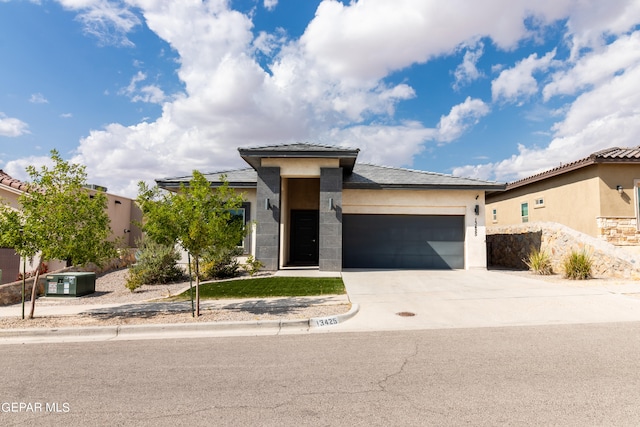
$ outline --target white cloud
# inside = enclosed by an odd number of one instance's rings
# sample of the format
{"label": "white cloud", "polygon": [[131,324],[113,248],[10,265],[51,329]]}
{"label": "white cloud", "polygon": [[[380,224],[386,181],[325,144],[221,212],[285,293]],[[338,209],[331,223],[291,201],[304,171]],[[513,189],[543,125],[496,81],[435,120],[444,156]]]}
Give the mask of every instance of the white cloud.
{"label": "white cloud", "polygon": [[442,116],[437,127],[437,132],[436,140],[440,142],[450,142],[458,138],[471,126],[476,124],[480,118],[488,114],[490,109],[484,102],[478,99],[472,99],[468,96],[463,103],[452,107],[447,116]]}
{"label": "white cloud", "polygon": [[72,118],[73,116],[73,114],[71,113],[64,113],[60,114],[60,117],[65,119]]}
{"label": "white cloud", "polygon": [[422,151],[424,142],[435,137],[436,133],[434,129],[424,128],[420,122],[407,122],[396,126],[372,125],[333,129],[325,134],[319,141],[321,143],[336,144],[344,147],[357,148],[361,149],[358,160],[363,162],[384,165],[411,165],[414,156]]}
{"label": "white cloud", "polygon": [[141,24],[140,19],[131,11],[130,7],[118,1],[104,0],[58,0],[65,8],[78,12],[77,18],[83,25],[85,33],[96,37],[103,45],[133,46],[133,43],[128,39],[127,34],[135,27]]}
{"label": "white cloud", "polygon": [[392,71],[401,69],[412,64],[425,62],[433,57],[453,52],[462,43],[467,43],[482,37],[489,37],[502,49],[513,48],[521,40],[532,35],[523,23],[526,17],[533,17],[541,25],[566,16],[572,1],[562,0],[542,2],[512,1],[472,2],[464,0],[435,1],[413,0],[374,0],[355,2],[348,5],[332,0],[325,0],[319,5],[314,19],[307,28],[301,40],[305,52],[330,74],[343,79],[380,79]]}
{"label": "white cloud", "polygon": [[596,52],[589,52],[577,60],[569,69],[557,72],[552,76],[551,81],[544,87],[543,92],[545,100],[557,95],[573,95],[578,91],[604,82],[619,73],[630,67],[640,63],[640,30],[631,34],[623,36],[607,46]]}
{"label": "white cloud", "polygon": [[278,3],[278,0],[264,0],[264,7],[268,10],[274,10]]}
{"label": "white cloud", "polygon": [[36,94],[32,94],[29,100],[30,103],[39,104],[45,104],[49,102],[41,93],[34,93]]}
{"label": "white cloud", "polygon": [[13,137],[17,137],[29,133],[28,124],[16,118],[7,117],[4,113],[0,112],[0,136]]}
{"label": "white cloud", "polygon": [[499,101],[514,102],[538,93],[538,84],[536,79],[533,74],[540,71],[546,71],[551,65],[556,53],[555,49],[541,58],[535,53],[520,61],[512,68],[503,70],[497,78],[492,83],[491,87],[493,101]]}
{"label": "white cloud", "polygon": [[579,96],[568,110],[565,117],[554,126],[554,137],[548,146],[527,148],[523,145],[518,145],[518,153],[505,160],[479,165],[468,165],[454,169],[453,174],[464,176],[472,176],[483,179],[494,178],[501,181],[511,181],[529,176],[587,156],[592,153],[610,147],[633,147],[638,145],[637,137],[640,133],[640,65],[637,65],[610,80]]}
{"label": "white cloud", "polygon": [[477,69],[477,63],[482,55],[483,54],[484,44],[480,42],[474,49],[466,50],[462,63],[458,66],[454,72],[454,76],[455,80],[453,86],[456,91],[463,86],[466,85],[483,76],[483,73]]}
{"label": "white cloud", "polygon": [[166,97],[161,88],[155,85],[144,85],[141,87],[137,84],[147,79],[147,75],[141,71],[138,71],[135,76],[133,76],[128,86],[120,91],[119,93],[127,95],[131,98],[132,102],[140,102],[155,103],[159,104],[165,101]]}
{"label": "white cloud", "polygon": [[[100,130],[94,130],[79,143],[76,159],[87,165],[92,181],[109,185],[110,190],[135,196],[137,181],[189,173],[194,169],[209,171],[244,165],[235,150],[239,146],[306,141],[342,144],[362,148],[362,160],[404,166],[430,142],[451,143],[490,112],[490,107],[480,99],[469,98],[446,113],[432,129],[417,121],[397,121],[394,116],[398,103],[417,96],[411,81],[391,85],[386,79],[392,72],[440,56],[453,54],[462,46],[479,46],[468,50],[455,76],[458,87],[481,76],[476,64],[483,51],[477,40],[486,40],[501,49],[515,49],[521,41],[544,33],[544,25],[567,18],[567,40],[577,52],[571,61],[578,61],[590,48],[596,56],[603,50],[602,36],[615,37],[629,30],[629,22],[638,22],[637,2],[615,0],[604,13],[598,1],[562,0],[532,2],[527,0],[497,0],[489,2],[470,2],[466,0],[371,0],[354,2],[322,1],[300,40],[289,40],[284,32],[254,34],[251,17],[229,9],[233,3],[226,0],[193,1],[165,0],[58,0],[66,7],[77,12],[88,33],[96,35],[102,42],[129,45],[128,33],[143,22],[174,49],[179,57],[177,74],[185,88],[183,92],[168,100],[159,86],[143,84],[147,75],[138,73],[130,82],[132,100],[162,103],[162,114],[158,119],[129,126],[113,123]],[[634,129],[632,107],[614,121],[617,111],[597,115],[586,101],[602,101],[599,96],[566,106],[566,115],[554,129],[554,143],[576,154],[575,144],[589,145],[598,136],[598,122],[608,122]],[[541,58],[532,55],[512,67],[506,63],[494,84],[494,100],[511,102],[525,99],[539,91],[538,73],[558,66],[551,52]],[[514,158],[476,167],[499,176],[542,168],[548,152],[522,146]],[[563,93],[560,84],[564,74],[558,73],[547,91],[551,94]],[[585,79],[578,90],[595,89],[604,83],[596,78]],[[609,104],[624,105],[620,91],[613,87]],[[571,80],[571,62],[562,70]],[[277,2],[266,0],[264,8],[276,7]]]}
{"label": "white cloud", "polygon": [[27,166],[32,166],[38,169],[43,166],[52,167],[53,163],[50,157],[44,156],[30,156],[30,157],[14,160],[7,162],[3,169],[7,174],[16,179],[23,181],[28,181],[30,178],[26,171]]}

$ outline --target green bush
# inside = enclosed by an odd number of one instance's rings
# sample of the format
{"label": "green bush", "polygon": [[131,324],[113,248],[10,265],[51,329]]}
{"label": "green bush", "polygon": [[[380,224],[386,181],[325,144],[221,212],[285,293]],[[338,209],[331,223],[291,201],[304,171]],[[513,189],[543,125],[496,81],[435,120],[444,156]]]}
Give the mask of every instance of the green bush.
{"label": "green bush", "polygon": [[549,256],[547,252],[532,248],[531,251],[526,259],[523,259],[523,262],[528,266],[530,270],[536,274],[543,275],[547,275],[552,274],[552,270],[551,261]]}
{"label": "green bush", "polygon": [[[200,263],[200,280],[219,279],[230,278],[239,276],[240,265],[236,258],[242,254],[242,249],[237,247],[230,249],[211,249],[204,254]],[[193,267],[191,271],[195,271]]]}
{"label": "green bush", "polygon": [[130,267],[129,274],[125,286],[133,292],[136,289],[145,284],[163,284],[178,281],[184,278],[184,272],[177,264],[180,259],[180,255],[174,247],[157,243],[150,239],[144,239],[137,242],[138,246],[138,250],[136,254],[137,262]]}
{"label": "green bush", "polygon": [[583,251],[582,252],[572,251],[571,254],[566,257],[564,261],[565,278],[576,280],[584,280],[592,277],[592,261],[589,255]]}
{"label": "green bush", "polygon": [[264,265],[261,261],[254,258],[253,255],[249,255],[246,261],[247,262],[242,265],[243,268],[251,277],[257,273]]}

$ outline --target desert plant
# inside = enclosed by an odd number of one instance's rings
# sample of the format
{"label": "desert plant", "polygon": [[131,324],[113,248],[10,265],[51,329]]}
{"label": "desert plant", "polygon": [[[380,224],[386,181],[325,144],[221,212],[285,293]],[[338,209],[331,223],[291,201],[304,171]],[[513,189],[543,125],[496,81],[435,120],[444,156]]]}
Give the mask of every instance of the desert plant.
{"label": "desert plant", "polygon": [[242,252],[241,248],[235,247],[230,249],[228,248],[210,249],[203,254],[200,264],[200,278],[204,280],[230,278],[238,276],[240,265],[236,259]]}
{"label": "desert plant", "polygon": [[592,261],[589,255],[585,251],[578,252],[573,250],[565,259],[563,264],[565,272],[565,278],[576,280],[584,280],[592,277]]}
{"label": "desert plant", "polygon": [[264,265],[261,261],[254,258],[253,255],[249,255],[247,258],[246,262],[242,265],[243,268],[251,277],[257,273]]}
{"label": "desert plant", "polygon": [[145,284],[161,284],[174,282],[184,278],[184,272],[177,264],[181,256],[173,246],[160,244],[150,239],[143,239],[137,243],[139,249],[136,254],[137,262],[130,267],[128,277],[125,286],[132,291]]}
{"label": "desert plant", "polygon": [[547,275],[552,274],[552,270],[551,261],[549,256],[547,252],[535,248],[531,248],[531,250],[527,258],[522,260],[529,268],[533,273],[541,275]]}

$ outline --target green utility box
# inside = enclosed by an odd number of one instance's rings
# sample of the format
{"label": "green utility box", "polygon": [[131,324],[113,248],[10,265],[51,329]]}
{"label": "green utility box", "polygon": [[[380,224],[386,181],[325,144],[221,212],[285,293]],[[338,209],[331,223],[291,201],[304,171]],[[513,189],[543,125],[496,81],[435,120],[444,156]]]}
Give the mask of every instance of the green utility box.
{"label": "green utility box", "polygon": [[93,293],[95,292],[96,275],[92,272],[66,272],[68,273],[52,274],[46,275],[45,296],[51,296],[78,297]]}

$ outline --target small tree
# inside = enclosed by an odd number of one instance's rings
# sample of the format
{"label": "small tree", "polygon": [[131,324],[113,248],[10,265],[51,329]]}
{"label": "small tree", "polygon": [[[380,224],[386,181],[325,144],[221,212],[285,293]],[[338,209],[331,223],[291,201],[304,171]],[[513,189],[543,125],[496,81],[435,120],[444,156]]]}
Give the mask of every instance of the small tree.
{"label": "small tree", "polygon": [[54,164],[53,168],[42,166],[39,170],[32,166],[26,168],[31,180],[26,191],[18,197],[21,208],[19,212],[5,205],[0,210],[0,243],[13,248],[22,256],[33,256],[40,253],[33,285],[31,299],[31,311],[29,318],[33,317],[39,268],[42,262],[55,259],[66,260],[68,265],[83,265],[92,261],[99,265],[106,260],[117,255],[114,243],[107,240],[110,234],[110,221],[106,211],[107,201],[106,195],[102,192],[93,193],[86,189],[86,175],[85,166],[64,161],[56,150],[51,150],[51,158]]}
{"label": "small tree", "polygon": [[241,207],[244,198],[230,189],[224,177],[221,177],[221,185],[213,190],[205,177],[199,171],[194,171],[188,186],[181,185],[179,193],[170,193],[162,190],[158,187],[150,188],[143,182],[139,182],[139,191],[138,202],[144,215],[143,229],[149,237],[160,243],[180,245],[194,260],[196,283],[196,316],[199,316],[200,299],[199,290],[200,276],[199,261],[206,250],[214,249],[234,248],[246,233],[243,223],[233,220],[232,211]]}

